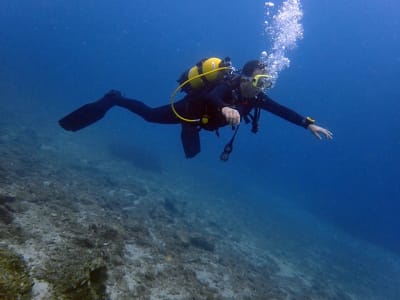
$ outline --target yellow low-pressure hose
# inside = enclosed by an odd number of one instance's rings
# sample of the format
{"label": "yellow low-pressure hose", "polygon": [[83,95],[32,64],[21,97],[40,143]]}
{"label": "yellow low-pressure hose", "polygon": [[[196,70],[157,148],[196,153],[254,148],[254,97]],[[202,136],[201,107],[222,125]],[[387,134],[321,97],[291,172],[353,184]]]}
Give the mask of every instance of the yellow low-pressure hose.
{"label": "yellow low-pressure hose", "polygon": [[212,73],[224,70],[230,70],[233,68],[231,67],[221,67],[196,75],[180,84],[174,91],[171,96],[170,99],[171,108],[176,117],[183,121],[191,123],[200,122],[201,119],[189,119],[182,116],[177,112],[174,106],[174,101],[176,96],[178,92],[180,92],[183,87],[189,83],[194,80],[208,75]]}

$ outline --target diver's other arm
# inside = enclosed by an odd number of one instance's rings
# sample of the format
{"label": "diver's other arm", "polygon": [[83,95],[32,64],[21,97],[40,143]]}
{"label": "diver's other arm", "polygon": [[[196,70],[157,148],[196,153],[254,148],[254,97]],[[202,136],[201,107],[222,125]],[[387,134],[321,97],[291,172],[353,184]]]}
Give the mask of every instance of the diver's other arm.
{"label": "diver's other arm", "polygon": [[325,135],[326,138],[331,140],[332,138],[333,140],[333,133],[326,129],[317,125],[313,124],[309,124],[307,128],[309,130],[310,130],[313,135],[317,138],[321,140],[322,138],[321,134]]}
{"label": "diver's other arm", "polygon": [[224,116],[228,124],[232,125],[233,126],[238,125],[240,122],[240,115],[238,111],[238,110],[232,108],[227,106],[226,106],[221,109],[221,112],[223,116]]}
{"label": "diver's other arm", "polygon": [[261,109],[264,109],[274,114],[283,118],[284,119],[304,128],[310,130],[313,135],[317,138],[321,140],[322,138],[321,133],[328,139],[333,139],[333,133],[328,130],[324,128],[314,124],[315,121],[309,117],[304,117],[296,112],[278,103],[270,98],[270,97],[263,93],[264,94],[260,94],[260,101],[259,105]]}

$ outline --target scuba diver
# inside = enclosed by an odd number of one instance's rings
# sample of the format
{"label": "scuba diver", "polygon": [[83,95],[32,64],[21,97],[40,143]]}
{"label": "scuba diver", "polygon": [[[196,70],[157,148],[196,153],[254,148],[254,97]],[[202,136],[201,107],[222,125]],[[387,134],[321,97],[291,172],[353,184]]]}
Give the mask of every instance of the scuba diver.
{"label": "scuba diver", "polygon": [[[274,101],[266,94],[266,90],[272,86],[271,78],[268,74],[267,66],[259,60],[248,61],[241,70],[237,71],[231,66],[230,59],[209,58],[201,61],[189,70],[183,73],[178,81],[180,84],[171,97],[171,103],[163,106],[152,108],[138,100],[126,98],[119,91],[111,90],[98,100],[94,102],[86,104],[62,118],[59,123],[62,128],[69,131],[77,131],[99,120],[114,106],[122,107],[140,116],[145,120],[149,122],[165,124],[181,124],[181,140],[186,158],[192,158],[200,152],[200,142],[199,133],[202,129],[216,132],[219,137],[218,129],[227,125],[231,125],[235,132],[219,158],[224,161],[228,160],[241,120],[252,125],[252,132],[257,133],[258,125],[261,110],[265,110],[303,128],[307,129],[320,140],[324,136],[328,139],[332,139],[333,134],[328,130],[317,125],[312,118],[303,116],[296,112]],[[174,102],[175,95],[182,90],[187,93],[181,100]]]}

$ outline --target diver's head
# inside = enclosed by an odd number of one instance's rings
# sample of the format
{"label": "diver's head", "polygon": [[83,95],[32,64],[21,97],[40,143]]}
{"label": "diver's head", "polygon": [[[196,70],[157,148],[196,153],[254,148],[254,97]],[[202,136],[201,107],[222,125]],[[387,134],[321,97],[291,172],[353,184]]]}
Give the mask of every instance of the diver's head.
{"label": "diver's head", "polygon": [[243,96],[250,98],[255,96],[262,91],[264,91],[271,87],[272,83],[269,76],[265,65],[258,60],[251,60],[244,65],[240,75],[240,88]]}

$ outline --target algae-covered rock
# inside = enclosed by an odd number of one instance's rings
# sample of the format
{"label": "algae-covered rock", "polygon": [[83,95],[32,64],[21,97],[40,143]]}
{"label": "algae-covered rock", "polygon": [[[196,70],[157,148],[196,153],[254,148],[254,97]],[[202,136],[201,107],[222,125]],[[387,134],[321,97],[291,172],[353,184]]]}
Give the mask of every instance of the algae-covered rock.
{"label": "algae-covered rock", "polygon": [[102,299],[106,299],[106,287],[105,283],[107,279],[107,268],[104,261],[101,259],[95,259],[91,262],[86,264],[64,260],[62,265],[52,267],[48,264],[46,273],[42,279],[52,284],[54,288],[54,292],[57,299],[69,300],[82,299],[93,300]]}
{"label": "algae-covered rock", "polygon": [[22,258],[18,256],[14,253],[9,250],[4,249],[0,249],[0,299],[30,299],[33,282],[29,275],[28,270]]}

